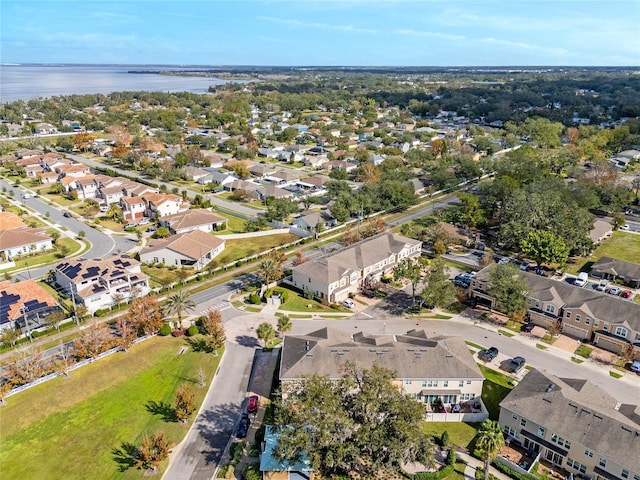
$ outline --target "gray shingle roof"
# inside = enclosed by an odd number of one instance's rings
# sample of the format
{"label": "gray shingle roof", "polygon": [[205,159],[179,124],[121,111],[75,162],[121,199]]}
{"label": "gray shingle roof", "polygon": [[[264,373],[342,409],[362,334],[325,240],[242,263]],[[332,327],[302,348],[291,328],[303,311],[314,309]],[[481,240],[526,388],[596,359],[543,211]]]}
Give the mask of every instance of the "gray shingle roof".
{"label": "gray shingle roof", "polygon": [[449,379],[482,380],[483,376],[462,338],[441,336],[428,339],[425,332],[412,330],[403,335],[372,335],[359,333],[352,336],[345,332],[331,328],[324,328],[305,335],[287,335],[283,341],[280,380],[293,380],[314,374],[328,376],[333,379],[339,378],[343,371],[343,366],[346,361],[351,361],[364,368],[369,368],[376,365],[396,372],[396,378],[407,379]]}
{"label": "gray shingle roof", "polygon": [[407,245],[420,245],[421,241],[386,232],[357,243],[329,256],[305,263],[294,268],[298,273],[320,280],[325,283],[330,283],[336,281],[349,272],[363,270],[366,266],[371,266],[401,251]]}
{"label": "gray shingle roof", "polygon": [[546,428],[548,433],[544,438],[550,438],[552,433],[581,444],[593,451],[609,458],[635,472],[640,472],[640,425],[639,418],[640,408],[636,405],[620,405],[615,398],[587,380],[575,379],[562,379],[533,368],[502,402],[500,406],[533,422]]}
{"label": "gray shingle roof", "polygon": [[637,281],[640,281],[640,264],[619,260],[608,257],[602,257],[591,266],[592,271],[599,271]]}

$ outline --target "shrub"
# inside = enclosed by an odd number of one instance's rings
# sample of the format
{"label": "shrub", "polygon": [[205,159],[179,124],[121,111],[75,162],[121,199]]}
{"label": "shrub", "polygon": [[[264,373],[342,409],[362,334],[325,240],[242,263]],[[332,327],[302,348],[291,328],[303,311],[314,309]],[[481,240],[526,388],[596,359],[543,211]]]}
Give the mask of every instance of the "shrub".
{"label": "shrub", "polygon": [[261,298],[259,294],[254,292],[254,293],[250,295],[248,300],[249,302],[250,303],[256,305],[261,303]]}
{"label": "shrub", "polygon": [[186,334],[189,337],[191,337],[199,333],[199,330],[197,326],[196,325],[192,325],[187,329]]}
{"label": "shrub", "polygon": [[221,467],[221,468],[219,472],[220,477],[226,479],[230,479],[234,478],[235,468],[233,465],[228,464]]}
{"label": "shrub", "polygon": [[261,475],[259,471],[256,467],[255,465],[249,465],[245,471],[243,475],[244,480],[261,480]]}
{"label": "shrub", "polygon": [[229,453],[231,457],[231,462],[230,460],[231,465],[237,465],[241,458],[244,452],[245,442],[239,442],[231,444]]}
{"label": "shrub", "polygon": [[172,336],[175,337],[180,337],[184,336],[184,331],[180,330],[173,330],[171,333]]}
{"label": "shrub", "polygon": [[422,472],[414,475],[414,480],[439,480],[443,479],[448,476],[454,471],[454,466],[449,465],[436,472]]}
{"label": "shrub", "polygon": [[448,432],[449,431],[444,430],[440,438],[440,442],[441,446],[446,447],[448,446],[450,442],[450,438]]}
{"label": "shrub", "polygon": [[454,449],[452,448],[450,448],[448,453],[447,460],[447,464],[451,466],[455,466],[456,460],[456,453]]}
{"label": "shrub", "polygon": [[172,333],[172,329],[171,328],[168,324],[164,324],[160,329],[159,331],[159,335],[162,336],[167,336]]}
{"label": "shrub", "polygon": [[94,316],[99,317],[103,316],[103,315],[109,311],[109,309],[99,309],[95,311]]}

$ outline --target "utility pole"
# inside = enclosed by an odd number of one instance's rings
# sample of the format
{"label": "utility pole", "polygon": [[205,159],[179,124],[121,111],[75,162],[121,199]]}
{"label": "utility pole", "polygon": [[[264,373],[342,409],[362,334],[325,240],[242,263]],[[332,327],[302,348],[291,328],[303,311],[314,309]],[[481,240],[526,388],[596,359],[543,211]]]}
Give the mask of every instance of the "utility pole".
{"label": "utility pole", "polygon": [[71,293],[73,309],[73,320],[75,324],[79,324],[78,318],[77,317],[76,310],[75,293],[73,287],[71,287]]}

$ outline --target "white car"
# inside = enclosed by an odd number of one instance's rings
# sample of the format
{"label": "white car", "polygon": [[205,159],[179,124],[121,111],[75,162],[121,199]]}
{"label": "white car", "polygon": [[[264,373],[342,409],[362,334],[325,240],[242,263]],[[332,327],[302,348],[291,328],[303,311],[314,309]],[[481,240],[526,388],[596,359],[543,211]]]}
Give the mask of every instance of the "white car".
{"label": "white car", "polygon": [[108,212],[109,208],[108,206],[101,206],[100,208],[100,212],[103,213],[104,213]]}
{"label": "white car", "polygon": [[342,302],[345,307],[352,309],[355,307],[355,302],[354,302],[351,300],[347,299]]}
{"label": "white car", "polygon": [[23,199],[29,199],[33,197],[33,195],[28,193],[24,193],[22,196]]}
{"label": "white car", "polygon": [[150,221],[151,220],[147,217],[145,217],[140,220],[139,225],[144,225],[149,223]]}
{"label": "white car", "polygon": [[629,224],[625,224],[619,228],[621,229],[619,230],[628,231],[630,229],[630,225]]}

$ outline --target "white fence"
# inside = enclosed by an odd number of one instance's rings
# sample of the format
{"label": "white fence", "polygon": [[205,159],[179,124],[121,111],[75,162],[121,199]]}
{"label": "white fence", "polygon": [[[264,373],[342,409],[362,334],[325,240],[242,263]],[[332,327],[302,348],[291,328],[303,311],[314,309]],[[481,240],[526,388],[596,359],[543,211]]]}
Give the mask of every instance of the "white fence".
{"label": "white fence", "polygon": [[432,422],[454,422],[477,423],[481,423],[488,419],[489,414],[485,412],[473,413],[439,413],[427,412],[425,415],[425,420]]}
{"label": "white fence", "polygon": [[[29,383],[22,385],[11,390],[5,395],[5,398],[9,397],[47,381],[62,375],[65,375],[65,372],[55,372],[39,378]],[[94,357],[82,360],[69,366],[66,370],[67,373],[89,364],[113,354],[121,350],[121,347],[114,347]],[[136,344],[155,336],[155,335],[145,335],[134,340],[133,344]]]}

